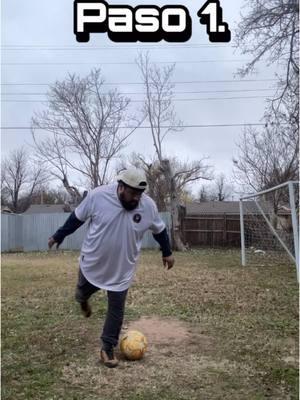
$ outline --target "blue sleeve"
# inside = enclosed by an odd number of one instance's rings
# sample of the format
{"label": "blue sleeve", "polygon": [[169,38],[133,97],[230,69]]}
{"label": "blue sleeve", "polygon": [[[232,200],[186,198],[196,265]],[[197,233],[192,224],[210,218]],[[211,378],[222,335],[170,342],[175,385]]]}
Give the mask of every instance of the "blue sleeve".
{"label": "blue sleeve", "polygon": [[71,234],[77,230],[80,226],[84,224],[84,222],[79,220],[76,216],[74,211],[73,211],[66,221],[64,225],[58,229],[54,235],[52,236],[57,243],[61,244],[65,238],[67,236]]}
{"label": "blue sleeve", "polygon": [[154,239],[158,242],[161,248],[163,257],[167,257],[171,255],[172,255],[172,253],[169,238],[166,227],[163,231],[158,234],[153,234]]}

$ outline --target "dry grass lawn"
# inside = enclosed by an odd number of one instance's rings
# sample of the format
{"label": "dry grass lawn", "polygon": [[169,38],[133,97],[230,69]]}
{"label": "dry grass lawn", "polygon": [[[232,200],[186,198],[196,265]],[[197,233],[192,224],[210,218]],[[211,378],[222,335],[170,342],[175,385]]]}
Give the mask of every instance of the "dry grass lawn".
{"label": "dry grass lawn", "polygon": [[117,369],[109,370],[98,363],[99,333],[104,320],[106,305],[104,292],[97,293],[92,299],[93,314],[90,319],[83,319],[73,298],[77,275],[78,252],[61,252],[18,254],[6,254],[2,256],[2,400],[82,400],[218,400],[298,399],[298,289],[294,267],[290,265],[243,268],[239,266],[239,251],[200,250],[176,254],[176,267],[168,272],[161,267],[160,253],[153,251],[143,251],[135,281],[128,295],[124,328],[137,327],[145,332],[149,342],[149,349],[144,359],[137,362],[122,361]]}

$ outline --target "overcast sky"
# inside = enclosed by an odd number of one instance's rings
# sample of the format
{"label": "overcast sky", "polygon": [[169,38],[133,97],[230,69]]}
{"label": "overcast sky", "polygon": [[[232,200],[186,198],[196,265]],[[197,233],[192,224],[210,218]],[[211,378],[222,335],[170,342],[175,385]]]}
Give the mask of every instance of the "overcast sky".
{"label": "overcast sky", "polygon": [[[30,0],[23,2],[16,0],[2,0],[2,79],[1,83],[2,95],[2,127],[29,127],[33,112],[43,107],[44,93],[48,90],[46,85],[65,78],[68,72],[85,75],[94,67],[100,67],[107,82],[112,83],[126,83],[117,85],[121,93],[142,92],[142,85],[125,84],[141,81],[138,69],[134,62],[139,50],[149,50],[152,61],[162,62],[166,61],[177,62],[173,79],[176,82],[195,82],[193,83],[177,83],[175,87],[175,105],[178,116],[185,125],[230,125],[262,122],[266,101],[274,92],[275,67],[267,68],[264,64],[260,65],[255,75],[249,76],[242,83],[235,73],[250,58],[241,55],[233,46],[233,42],[226,44],[211,44],[206,33],[206,27],[200,24],[196,13],[205,1],[173,2],[187,7],[193,20],[193,32],[190,41],[180,44],[169,44],[165,42],[148,44],[112,43],[105,34],[91,34],[90,43],[77,43],[73,31],[73,1],[59,0],[46,1]],[[164,144],[164,151],[181,159],[195,160],[204,156],[210,156],[209,163],[214,166],[216,173],[224,172],[230,179],[232,172],[232,158],[237,152],[236,144],[243,127],[228,127],[186,128],[182,132],[169,135]],[[30,130],[2,130],[2,156],[5,156],[12,150],[32,143]],[[237,24],[242,10],[243,0],[221,0],[224,20],[228,23],[234,39]],[[146,130],[138,130],[131,138],[126,152],[139,151],[146,155],[153,155],[150,133]],[[133,2],[111,0],[109,4],[154,4],[161,6],[174,3],[170,0]],[[132,100],[142,99],[142,95],[131,95]],[[140,103],[134,103],[135,107],[139,107]],[[127,62],[132,64],[120,64]]]}

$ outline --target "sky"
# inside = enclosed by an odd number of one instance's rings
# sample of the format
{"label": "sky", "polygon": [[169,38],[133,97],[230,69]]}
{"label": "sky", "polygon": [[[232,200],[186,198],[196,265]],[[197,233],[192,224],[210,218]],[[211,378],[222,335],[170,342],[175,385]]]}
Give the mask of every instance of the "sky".
{"label": "sky", "polygon": [[[93,68],[100,67],[107,83],[113,83],[106,88],[116,87],[123,93],[142,92],[141,79],[135,60],[139,51],[148,51],[152,62],[159,62],[162,67],[167,62],[176,62],[173,80],[175,84],[174,103],[178,116],[184,125],[202,125],[202,127],[186,128],[181,132],[173,133],[166,137],[164,144],[165,154],[176,156],[182,160],[194,160],[209,157],[208,163],[213,166],[216,174],[224,173],[228,180],[232,179],[232,158],[237,156],[237,143],[243,130],[243,126],[231,126],[237,124],[262,123],[266,102],[275,93],[275,67],[267,67],[264,63],[260,63],[254,75],[248,76],[243,80],[235,74],[250,58],[240,53],[233,45],[244,0],[221,0],[224,21],[228,23],[232,34],[231,43],[211,43],[206,32],[206,27],[200,24],[196,13],[205,1],[196,2],[191,0],[174,3],[185,5],[188,9],[193,21],[193,30],[191,39],[186,43],[170,44],[163,41],[159,43],[115,43],[109,40],[106,33],[92,33],[88,43],[78,43],[73,32],[73,1],[55,0],[49,2],[34,0],[23,2],[15,0],[2,0],[1,24],[1,153],[4,158],[13,150],[24,146],[30,148],[32,141],[30,129],[3,129],[5,128],[30,127],[30,122],[34,112],[45,106],[47,85],[65,78],[68,73],[76,73],[84,76]],[[122,155],[135,151],[151,157],[154,152],[150,132],[143,129],[135,131]],[[129,4],[133,6],[146,4],[171,5],[174,1],[115,1],[109,0],[109,4]],[[142,100],[142,94],[128,96],[135,100]],[[136,113],[141,103],[133,102]],[[203,127],[203,125],[215,125],[210,127]]]}

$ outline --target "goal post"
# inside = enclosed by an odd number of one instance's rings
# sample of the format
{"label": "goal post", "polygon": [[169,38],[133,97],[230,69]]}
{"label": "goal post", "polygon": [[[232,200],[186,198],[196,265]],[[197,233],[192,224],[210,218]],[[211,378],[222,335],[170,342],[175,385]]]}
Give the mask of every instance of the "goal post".
{"label": "goal post", "polygon": [[270,265],[275,263],[290,262],[296,264],[297,278],[299,282],[299,182],[293,181],[289,181],[269,189],[248,195],[240,198],[240,221],[241,243],[241,262],[243,266],[250,265]]}
{"label": "goal post", "polygon": [[289,187],[290,207],[291,207],[292,219],[293,230],[294,244],[295,259],[297,271],[297,276],[299,282],[299,185],[297,185],[298,189],[296,193],[298,206],[298,219],[297,216],[296,206],[295,195],[294,182],[288,182]]}

